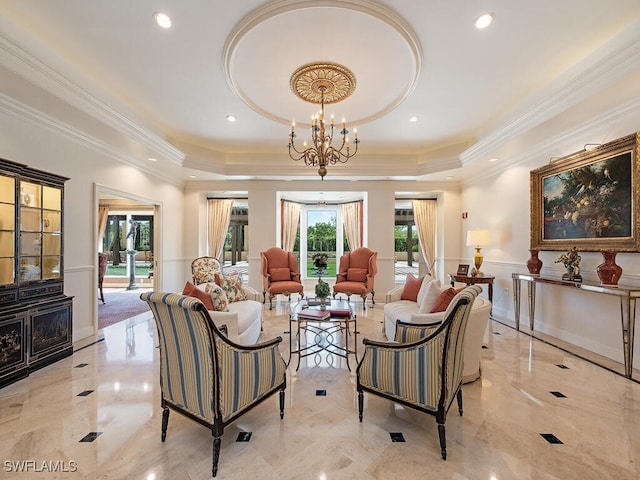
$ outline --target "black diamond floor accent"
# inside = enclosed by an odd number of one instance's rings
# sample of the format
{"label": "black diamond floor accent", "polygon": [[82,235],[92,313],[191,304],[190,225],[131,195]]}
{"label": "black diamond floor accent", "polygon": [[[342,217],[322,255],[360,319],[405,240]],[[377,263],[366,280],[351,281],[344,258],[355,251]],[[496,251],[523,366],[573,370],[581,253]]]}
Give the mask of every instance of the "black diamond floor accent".
{"label": "black diamond floor accent", "polygon": [[566,395],[558,391],[551,391],[550,393],[558,398],[566,398]]}
{"label": "black diamond floor accent", "polygon": [[566,366],[561,364],[557,364],[557,367],[563,369],[568,369],[570,368]]}
{"label": "black diamond floor accent", "polygon": [[316,390],[316,396],[326,396],[326,390]]}
{"label": "black diamond floor accent", "polygon": [[76,364],[75,368],[82,368],[88,366],[88,364],[86,363],[81,363],[77,365]]}
{"label": "black diamond floor accent", "polygon": [[555,436],[555,435],[548,433],[541,433],[540,435],[551,444],[562,444],[564,443]]}
{"label": "black diamond floor accent", "polygon": [[484,345],[483,344],[481,348],[484,349],[488,349],[489,347]]}
{"label": "black diamond floor accent", "polygon": [[79,441],[82,442],[92,442],[96,440],[98,436],[99,436],[103,433],[101,432],[90,432],[84,437]]}
{"label": "black diamond floor accent", "polygon": [[495,335],[501,335],[501,333],[499,332],[491,332]]}
{"label": "black diamond floor accent", "polygon": [[240,432],[237,437],[236,442],[249,442],[252,435],[252,432]]}
{"label": "black diamond floor accent", "polygon": [[81,392],[76,396],[87,396],[94,392],[93,390],[85,390]]}
{"label": "black diamond floor accent", "polygon": [[390,432],[390,435],[392,442],[405,442],[405,440],[403,434],[400,432]]}

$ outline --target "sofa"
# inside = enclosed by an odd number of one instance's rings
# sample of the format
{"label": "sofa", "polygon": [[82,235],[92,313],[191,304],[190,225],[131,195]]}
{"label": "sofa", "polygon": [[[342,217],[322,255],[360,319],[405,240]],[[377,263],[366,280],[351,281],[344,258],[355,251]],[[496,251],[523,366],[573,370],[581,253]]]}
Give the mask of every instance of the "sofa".
{"label": "sofa", "polygon": [[[258,341],[262,328],[262,308],[261,295],[259,292],[247,285],[243,285],[243,289],[246,295],[246,300],[230,302],[227,305],[227,311],[215,311],[209,310],[209,313],[216,326],[226,325],[228,337],[232,341],[241,345],[255,345]],[[200,290],[205,291],[207,283],[196,285]]]}
{"label": "sofa", "polygon": [[[416,300],[401,300],[405,286],[397,286],[386,294],[386,303],[384,309],[384,333],[389,341],[394,341],[396,321],[400,320],[413,323],[424,323],[441,322],[444,317],[444,311],[433,313],[427,313],[432,305],[426,305],[431,301],[424,292],[431,286],[432,292],[441,292],[450,287],[447,285],[441,286],[439,281],[425,277]],[[488,322],[491,309],[491,302],[483,297],[476,297],[472,307],[465,334],[464,345],[463,383],[473,382],[481,376],[481,364],[480,360],[483,341]],[[420,313],[421,309],[425,313]],[[432,281],[433,285],[429,286]]]}

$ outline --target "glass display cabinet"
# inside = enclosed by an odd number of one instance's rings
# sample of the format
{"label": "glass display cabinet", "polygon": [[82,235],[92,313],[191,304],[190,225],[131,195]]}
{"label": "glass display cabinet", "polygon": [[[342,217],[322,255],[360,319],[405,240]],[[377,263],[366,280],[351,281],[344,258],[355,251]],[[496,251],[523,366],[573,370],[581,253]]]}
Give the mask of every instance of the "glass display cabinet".
{"label": "glass display cabinet", "polygon": [[65,177],[31,168],[25,165],[0,159],[0,387],[27,376],[29,372],[47,365],[72,353],[72,298],[64,295],[63,260],[63,214]]}

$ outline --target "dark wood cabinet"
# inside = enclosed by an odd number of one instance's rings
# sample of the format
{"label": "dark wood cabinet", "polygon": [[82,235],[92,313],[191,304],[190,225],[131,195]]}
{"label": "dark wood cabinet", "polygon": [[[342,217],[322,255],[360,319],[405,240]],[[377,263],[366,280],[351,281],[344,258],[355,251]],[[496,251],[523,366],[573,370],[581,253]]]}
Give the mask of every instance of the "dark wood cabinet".
{"label": "dark wood cabinet", "polygon": [[63,213],[65,177],[31,168],[26,165],[0,159],[0,387],[27,376],[29,372],[47,365],[72,353],[72,298],[64,295]]}

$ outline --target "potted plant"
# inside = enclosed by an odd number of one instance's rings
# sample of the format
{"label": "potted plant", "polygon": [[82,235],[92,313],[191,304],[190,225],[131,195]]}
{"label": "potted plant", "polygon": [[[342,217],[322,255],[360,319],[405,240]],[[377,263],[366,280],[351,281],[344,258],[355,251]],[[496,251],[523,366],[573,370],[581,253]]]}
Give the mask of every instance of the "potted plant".
{"label": "potted plant", "polygon": [[315,293],[318,298],[320,298],[321,306],[324,306],[326,303],[326,298],[331,294],[329,283],[319,280],[315,287]]}

